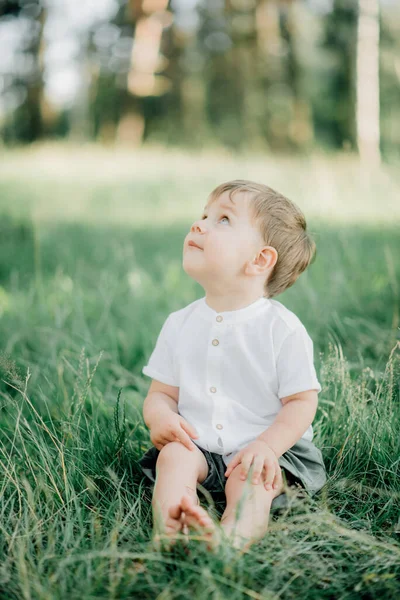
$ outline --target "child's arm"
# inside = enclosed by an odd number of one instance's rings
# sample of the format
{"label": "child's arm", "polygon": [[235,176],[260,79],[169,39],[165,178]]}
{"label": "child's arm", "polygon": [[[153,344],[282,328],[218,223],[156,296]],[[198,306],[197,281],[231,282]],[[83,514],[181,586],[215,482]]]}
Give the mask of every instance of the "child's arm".
{"label": "child's arm", "polygon": [[278,458],[295,444],[302,436],[311,424],[315,416],[318,404],[318,393],[314,390],[309,390],[281,398],[283,406],[272,424],[267,430],[257,437],[257,439],[266,442],[268,446],[272,449]]}
{"label": "child's arm", "polygon": [[143,405],[143,419],[148,428],[151,429],[151,422],[153,418],[160,419],[165,410],[178,413],[179,387],[176,387],[165,384],[157,380],[153,379]]}

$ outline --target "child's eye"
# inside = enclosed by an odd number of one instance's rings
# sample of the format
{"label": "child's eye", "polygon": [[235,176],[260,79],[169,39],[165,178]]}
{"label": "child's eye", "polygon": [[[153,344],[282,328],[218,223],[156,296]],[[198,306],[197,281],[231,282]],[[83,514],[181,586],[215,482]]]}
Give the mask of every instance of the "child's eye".
{"label": "child's eye", "polygon": [[[225,215],[224,215],[220,218],[222,219],[224,218],[228,219],[229,222],[229,218]],[[202,218],[202,220],[208,217],[205,215],[203,215]]]}

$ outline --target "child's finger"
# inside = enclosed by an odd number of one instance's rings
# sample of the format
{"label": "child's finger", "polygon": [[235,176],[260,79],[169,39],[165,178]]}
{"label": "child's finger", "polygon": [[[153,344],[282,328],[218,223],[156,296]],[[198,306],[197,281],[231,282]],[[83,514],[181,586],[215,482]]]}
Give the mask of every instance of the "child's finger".
{"label": "child's finger", "polygon": [[275,478],[273,484],[273,488],[276,489],[280,488],[282,486],[283,480],[282,475],[281,468],[280,468],[276,470]]}
{"label": "child's finger", "polygon": [[232,471],[240,462],[240,456],[236,455],[229,464],[225,473],[225,475],[227,478]]}
{"label": "child's finger", "polygon": [[266,469],[266,475],[265,479],[264,486],[266,490],[271,490],[272,488],[272,484],[275,477],[276,470],[274,464],[269,461],[265,463]]}
{"label": "child's finger", "polygon": [[180,424],[181,428],[192,438],[198,438],[198,434],[194,427],[193,427],[188,423],[183,420],[182,420]]}
{"label": "child's finger", "polygon": [[252,465],[253,467],[252,478],[252,482],[255,486],[256,485],[258,484],[264,467],[264,460],[262,456],[256,455],[254,458]]}
{"label": "child's finger", "polygon": [[225,472],[225,476],[228,477],[230,473],[231,473],[235,465],[237,464],[233,465],[232,466],[232,462],[228,467],[226,471]]}
{"label": "child's finger", "polygon": [[191,441],[190,437],[182,432],[178,432],[174,434],[175,440],[180,442],[186,447],[193,452],[195,444]]}
{"label": "child's finger", "polygon": [[253,460],[253,454],[251,453],[247,453],[246,455],[245,453],[241,460],[242,466],[241,473],[240,478],[241,476],[241,481],[247,479],[248,474],[251,464]]}

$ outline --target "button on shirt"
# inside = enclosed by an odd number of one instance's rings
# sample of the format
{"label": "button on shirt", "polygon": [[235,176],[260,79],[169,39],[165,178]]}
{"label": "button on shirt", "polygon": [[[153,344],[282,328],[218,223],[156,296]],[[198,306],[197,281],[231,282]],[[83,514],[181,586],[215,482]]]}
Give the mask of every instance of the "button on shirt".
{"label": "button on shirt", "polygon": [[[218,312],[211,308],[203,297],[183,308],[170,314],[163,325],[147,365],[143,367],[142,373],[165,384],[179,387],[178,413],[196,429],[199,437],[192,441],[202,449],[222,455],[226,466],[237,452],[254,440],[272,424],[282,407],[281,398],[304,391],[313,389],[320,393],[321,389],[313,363],[313,343],[304,326],[295,314],[278,301],[262,297],[248,306],[237,310]],[[310,441],[314,438],[311,424],[302,437]]]}

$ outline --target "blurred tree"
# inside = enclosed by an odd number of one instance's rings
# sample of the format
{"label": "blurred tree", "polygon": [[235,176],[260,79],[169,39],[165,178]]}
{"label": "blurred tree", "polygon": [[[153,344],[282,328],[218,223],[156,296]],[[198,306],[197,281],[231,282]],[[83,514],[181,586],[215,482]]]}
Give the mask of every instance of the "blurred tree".
{"label": "blurred tree", "polygon": [[120,0],[118,10],[109,24],[103,23],[92,31],[91,42],[93,60],[96,66],[94,70],[90,95],[94,118],[93,129],[95,136],[102,140],[132,143],[138,145],[146,138],[153,122],[162,111],[162,103],[159,99],[171,88],[171,81],[164,73],[169,62],[163,53],[165,42],[164,29],[168,29],[172,21],[172,14],[167,10],[168,0]]}
{"label": "blurred tree", "polygon": [[356,80],[357,102],[356,114],[357,128],[357,144],[361,159],[366,162],[380,164],[380,117],[379,82],[379,0],[359,0],[357,36],[357,65]]}
{"label": "blurred tree", "polygon": [[265,138],[260,127],[260,122],[265,114],[265,93],[260,75],[260,55],[257,37],[257,22],[256,15],[258,2],[254,0],[225,0],[225,10],[229,26],[228,31],[231,41],[227,51],[227,58],[229,69],[226,74],[232,79],[233,85],[231,102],[233,102],[235,107],[234,113],[238,122],[239,127],[232,127],[232,131],[238,131],[238,147],[265,147]]}
{"label": "blurred tree", "polygon": [[224,144],[237,148],[244,147],[263,148],[268,147],[279,150],[299,149],[312,141],[311,109],[303,87],[296,35],[298,27],[294,10],[295,3],[290,0],[227,0],[223,2],[202,2],[202,25],[199,35],[208,59],[207,86],[207,105],[209,118],[218,137]]}
{"label": "blurred tree", "polygon": [[357,0],[333,0],[332,10],[322,17],[324,28],[322,46],[329,68],[320,87],[321,93],[313,97],[313,105],[314,125],[317,133],[324,142],[340,148],[344,147],[351,148],[356,148],[355,113],[355,94],[354,83],[356,79],[355,72],[357,9]]}
{"label": "blurred tree", "polygon": [[400,158],[400,40],[400,2],[395,4],[381,5],[380,10],[381,17],[380,46],[380,108],[381,146],[382,154],[393,156]]}
{"label": "blurred tree", "polygon": [[[95,66],[93,72],[90,95],[91,110],[93,115],[93,133],[95,138],[103,142],[114,142],[118,137],[118,129],[125,113],[132,111],[139,114],[139,134],[134,137],[141,139],[143,132],[143,126],[142,107],[136,99],[132,100],[131,94],[127,91],[127,79],[130,67],[134,32],[134,24],[131,11],[127,1],[119,2],[118,9],[109,23],[102,23],[93,29],[91,36],[91,49]],[[132,107],[133,101],[137,105]]]}
{"label": "blurred tree", "polygon": [[76,67],[79,82],[73,105],[69,112],[69,134],[71,138],[77,141],[82,141],[89,138],[92,132],[92,127],[91,118],[89,114],[90,106],[89,96],[92,78],[92,67],[90,45],[90,32],[84,29],[75,33],[78,42],[79,56]]}
{"label": "blurred tree", "polygon": [[286,43],[287,94],[291,102],[291,108],[289,121],[287,131],[287,138],[293,149],[298,150],[308,148],[313,140],[313,132],[310,101],[305,92],[304,86],[303,67],[299,59],[298,50],[297,32],[301,25],[301,14],[296,12],[297,3],[293,0],[282,0],[280,8],[280,14],[281,34]]}
{"label": "blurred tree", "polygon": [[184,83],[189,81],[189,72],[182,60],[192,35],[177,26],[176,10],[177,0],[173,3],[164,2],[164,12],[159,12],[157,18],[161,18],[162,28],[159,39],[157,52],[158,60],[154,64],[158,87],[157,93],[148,98],[146,102],[146,137],[165,142],[172,145],[177,144],[189,145],[194,128],[187,130],[185,117],[189,114],[190,108],[185,101],[185,94]]}
{"label": "blurred tree", "polygon": [[219,142],[229,147],[238,148],[243,144],[243,120],[244,116],[243,97],[245,90],[245,83],[242,79],[242,65],[238,63],[239,58],[229,53],[233,43],[223,0],[212,1],[205,0],[199,4],[200,26],[198,32],[199,46],[204,57],[206,65],[205,76],[205,91],[206,113],[210,127],[214,135]]}
{"label": "blurred tree", "polygon": [[44,49],[43,32],[46,15],[46,11],[39,0],[33,1],[25,4],[16,0],[5,0],[0,3],[0,17],[14,18],[24,22],[24,36],[21,49],[18,58],[14,57],[15,70],[10,75],[10,92],[17,91],[23,98],[14,111],[7,117],[3,126],[3,135],[6,142],[20,141],[25,142],[30,142],[41,138],[43,134],[43,118],[42,114],[43,96],[43,59]]}
{"label": "blurred tree", "polygon": [[145,134],[146,121],[147,121],[145,112],[149,105],[141,99],[163,95],[170,87],[170,80],[161,73],[168,62],[161,52],[163,29],[171,24],[172,20],[168,9],[168,0],[129,0],[127,7],[127,21],[133,25],[133,42],[126,89],[121,89],[122,103],[122,113],[118,128],[118,139],[132,142],[136,144],[141,143]]}
{"label": "blurred tree", "polygon": [[206,111],[205,82],[205,68],[206,60],[198,38],[198,28],[200,20],[196,0],[173,0],[170,7],[173,15],[172,27],[168,28],[164,37],[165,45],[165,53],[168,58],[168,63],[165,73],[171,81],[171,88],[164,98],[165,111],[161,126],[169,143],[182,143],[188,146],[201,147],[207,137],[210,142],[211,136]]}
{"label": "blurred tree", "polygon": [[[78,14],[59,0],[0,0],[0,125],[6,142],[28,142],[50,135],[68,135],[139,144],[146,140],[194,146],[217,143],[236,149],[299,151],[309,148],[312,143],[358,149],[361,155],[379,161],[379,151],[400,153],[400,105],[398,101],[400,82],[400,5],[391,0],[349,0],[194,0],[100,0],[89,10]],[[64,105],[52,105],[49,81],[53,75],[66,98]],[[53,33],[53,25],[61,22],[62,41]],[[46,61],[46,96],[44,92],[44,57]],[[13,51],[7,43],[7,32],[13,40]],[[74,89],[62,80],[65,72]],[[75,48],[69,57],[65,48]]]}

